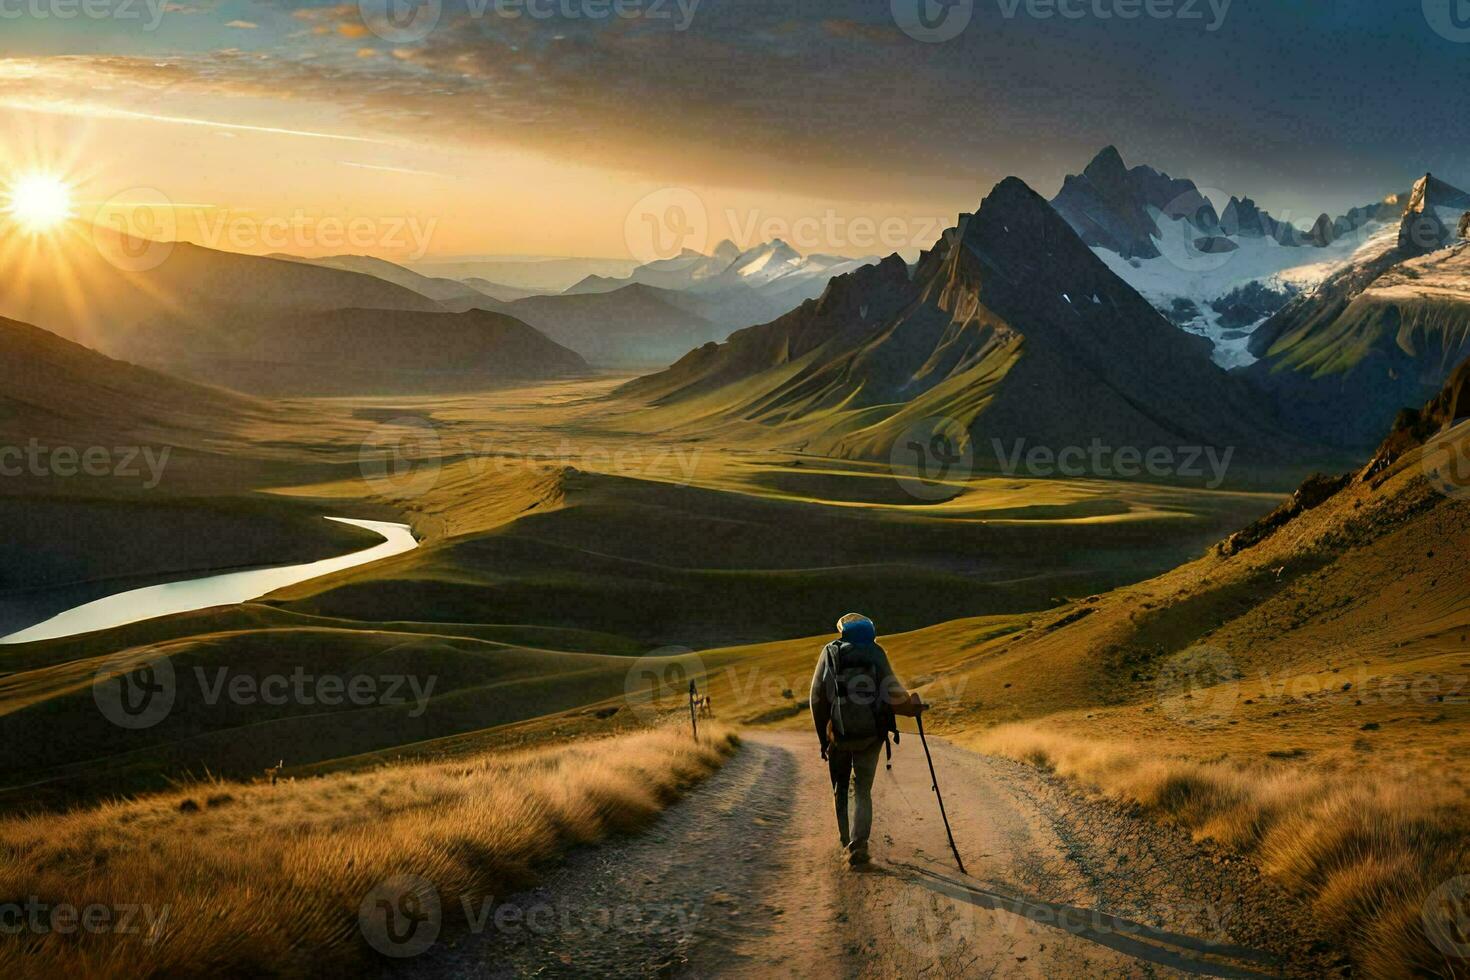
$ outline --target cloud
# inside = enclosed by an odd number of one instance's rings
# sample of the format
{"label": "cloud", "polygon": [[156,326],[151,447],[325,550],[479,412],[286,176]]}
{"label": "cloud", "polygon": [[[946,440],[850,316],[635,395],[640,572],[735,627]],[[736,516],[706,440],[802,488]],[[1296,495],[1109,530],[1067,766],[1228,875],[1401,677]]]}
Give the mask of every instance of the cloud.
{"label": "cloud", "polygon": [[237,19],[229,22],[224,25],[226,28],[230,28],[246,30],[253,30],[258,29],[259,25],[252,22]]}

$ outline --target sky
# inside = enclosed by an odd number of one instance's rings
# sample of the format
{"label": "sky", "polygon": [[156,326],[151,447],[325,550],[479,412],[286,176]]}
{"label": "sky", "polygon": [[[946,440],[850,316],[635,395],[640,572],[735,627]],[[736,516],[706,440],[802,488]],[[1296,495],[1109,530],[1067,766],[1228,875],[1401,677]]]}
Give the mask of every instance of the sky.
{"label": "sky", "polygon": [[0,177],[44,169],[74,184],[78,214],[139,230],[246,252],[365,253],[403,260],[476,255],[579,255],[647,260],[682,245],[707,250],[724,237],[744,246],[780,236],[805,252],[913,255],[1006,175],[1018,175],[1048,198],[1104,145],[1224,196],[1240,194],[1299,224],[1405,189],[1425,170],[1470,187],[1470,117],[1459,108],[1470,77],[1470,23],[1461,0],[444,0],[368,0],[317,4],[283,0],[0,0]]}

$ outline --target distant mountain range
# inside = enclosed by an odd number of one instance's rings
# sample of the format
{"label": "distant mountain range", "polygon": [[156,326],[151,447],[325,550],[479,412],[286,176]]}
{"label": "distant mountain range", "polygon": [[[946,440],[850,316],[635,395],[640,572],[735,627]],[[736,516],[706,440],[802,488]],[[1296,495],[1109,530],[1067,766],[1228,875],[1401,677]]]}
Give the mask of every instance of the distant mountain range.
{"label": "distant mountain range", "polygon": [[173,242],[156,262],[134,271],[108,258],[146,254],[149,243],[116,238],[98,229],[99,247],[73,240],[5,249],[7,288],[0,296],[0,315],[39,326],[109,355],[202,382],[260,394],[293,395],[469,390],[495,384],[587,373],[584,360],[508,315],[479,311],[454,314],[416,289],[380,278],[385,275],[446,296],[453,287],[371,259],[341,260],[342,265],[373,269],[373,273],[298,261],[243,255]]}
{"label": "distant mountain range", "polygon": [[1470,355],[1470,242],[1464,241],[1460,223],[1470,206],[1470,196],[1428,174],[1416,184],[1394,234],[1385,237],[1384,250],[1367,253],[1330,276],[1315,290],[1299,296],[1255,331],[1249,345],[1259,360],[1246,374],[1270,394],[1281,416],[1315,439],[1349,447],[1371,446],[1400,409],[1421,404],[1438,389],[1453,368]]}
{"label": "distant mountain range", "polygon": [[527,290],[475,277],[459,280],[433,277],[374,258],[354,256],[294,260],[370,274],[414,290],[451,310],[483,309],[504,313],[524,321],[600,366],[635,370],[666,366],[696,346],[726,338],[735,329],[776,318],[806,300],[820,295],[830,278],[878,259],[851,259],[822,255],[805,256],[780,239],[742,250],[727,239],[708,255],[689,249],[674,257],[637,266],[621,277],[591,273],[561,292]]}
{"label": "distant mountain range", "polygon": [[737,332],[724,344],[708,344],[665,371],[625,385],[620,394],[648,401],[670,427],[757,424],[781,441],[816,453],[885,459],[911,428],[931,418],[946,418],[968,434],[977,457],[998,456],[992,438],[1007,446],[1016,438],[1057,449],[1098,439],[1111,446],[1232,446],[1262,455],[1291,453],[1301,446],[1275,426],[1254,390],[1210,363],[1208,342],[1176,329],[1100,260],[1048,203],[1016,178],[1005,179],[910,269],[897,255],[833,279],[823,295],[770,323]]}
{"label": "distant mountain range", "polygon": [[1228,368],[1253,363],[1250,332],[1299,293],[1312,290],[1339,268],[1392,246],[1411,192],[1396,192],[1335,217],[1323,213],[1307,228],[1275,217],[1247,197],[1232,196],[1220,213],[1192,180],[1171,177],[1148,166],[1127,167],[1116,148],[1108,146],[1078,175],[1069,176],[1051,203],[1075,231],[1120,276],[1136,288],[1176,325],[1212,340],[1216,362]]}

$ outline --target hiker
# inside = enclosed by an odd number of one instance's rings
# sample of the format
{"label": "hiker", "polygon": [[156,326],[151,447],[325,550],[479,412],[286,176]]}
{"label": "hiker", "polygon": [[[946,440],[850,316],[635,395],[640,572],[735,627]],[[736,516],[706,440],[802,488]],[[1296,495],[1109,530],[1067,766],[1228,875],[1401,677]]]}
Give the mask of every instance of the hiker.
{"label": "hiker", "polygon": [[[915,716],[925,708],[918,695],[907,691],[893,673],[886,652],[876,641],[876,627],[868,617],[850,612],[837,622],[839,638],[828,644],[819,656],[811,685],[810,704],[823,759],[827,761],[832,782],[840,841],[851,866],[869,863],[868,845],[872,822],[872,784],[890,732],[897,732],[894,715]],[[849,786],[853,789],[849,816]]]}

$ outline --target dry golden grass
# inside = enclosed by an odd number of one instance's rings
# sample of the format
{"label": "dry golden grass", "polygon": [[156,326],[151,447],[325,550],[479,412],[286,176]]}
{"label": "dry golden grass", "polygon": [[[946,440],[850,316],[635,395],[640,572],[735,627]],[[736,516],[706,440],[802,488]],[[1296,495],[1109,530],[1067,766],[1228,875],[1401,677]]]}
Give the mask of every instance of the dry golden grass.
{"label": "dry golden grass", "polygon": [[1470,872],[1470,818],[1461,793],[1448,788],[1431,788],[1424,780],[1354,779],[1346,774],[1162,757],[1128,746],[1049,732],[1028,724],[1014,724],[993,729],[980,743],[987,750],[1045,768],[1189,829],[1197,838],[1208,838],[1252,856],[1265,872],[1308,899],[1328,931],[1342,938],[1358,966],[1370,977],[1463,976],[1463,961],[1448,958],[1428,939],[1422,913],[1431,894],[1448,880]]}
{"label": "dry golden grass", "polygon": [[361,967],[373,954],[359,931],[358,908],[374,888],[397,875],[419,875],[435,885],[450,930],[465,901],[510,894],[531,882],[534,868],[569,846],[641,826],[688,787],[713,772],[738,744],[731,731],[716,728],[694,743],[684,731],[673,728],[522,753],[393,766],[285,783],[212,783],[61,815],[0,820],[0,907],[35,897],[52,906],[148,907],[134,917],[132,934],[0,930],[0,975],[47,977],[328,975]]}

